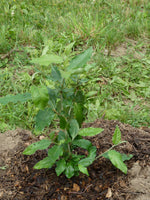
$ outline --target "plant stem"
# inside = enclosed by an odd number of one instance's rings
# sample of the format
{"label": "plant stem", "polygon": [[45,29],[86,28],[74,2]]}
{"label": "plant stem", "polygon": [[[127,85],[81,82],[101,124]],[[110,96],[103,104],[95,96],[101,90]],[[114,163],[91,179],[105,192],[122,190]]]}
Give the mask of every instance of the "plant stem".
{"label": "plant stem", "polygon": [[121,141],[119,144],[115,145],[113,145],[113,146],[103,153],[97,156],[95,159],[96,160],[101,157],[103,156],[103,154],[108,152],[115,147],[123,143],[128,142],[126,141]]}
{"label": "plant stem", "polygon": [[[71,154],[70,143],[68,143],[67,147],[68,145],[68,151],[70,157]],[[67,130],[64,130],[65,134],[66,139],[68,136]]]}

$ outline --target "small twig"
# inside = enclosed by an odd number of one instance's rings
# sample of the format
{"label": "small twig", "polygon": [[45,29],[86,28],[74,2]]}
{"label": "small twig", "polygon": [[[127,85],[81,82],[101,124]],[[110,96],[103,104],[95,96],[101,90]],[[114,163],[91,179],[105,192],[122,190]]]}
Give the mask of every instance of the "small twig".
{"label": "small twig", "polygon": [[78,194],[82,194],[86,192],[88,188],[92,186],[92,184],[88,185],[82,192],[69,192],[67,193]]}
{"label": "small twig", "polygon": [[2,56],[1,55],[1,60],[6,59],[4,58],[10,57],[10,56],[14,51],[19,52],[23,52],[23,50],[15,49],[11,49],[9,52]]}
{"label": "small twig", "polygon": [[102,154],[109,152],[110,150],[123,143],[126,143],[128,141],[122,141],[118,144],[114,145],[108,149],[108,150],[101,154],[96,157],[95,160],[96,160],[101,157],[104,155]]}

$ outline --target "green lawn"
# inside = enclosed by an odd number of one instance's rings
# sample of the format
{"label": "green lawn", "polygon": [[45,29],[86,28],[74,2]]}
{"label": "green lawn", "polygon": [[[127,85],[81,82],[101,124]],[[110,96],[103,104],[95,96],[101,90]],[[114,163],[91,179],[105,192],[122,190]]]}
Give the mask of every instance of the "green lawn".
{"label": "green lawn", "polygon": [[[30,63],[31,59],[36,58],[42,55],[55,53],[63,58],[63,64],[57,64],[58,67],[62,69],[69,64],[69,62],[73,57],[92,45],[94,52],[91,61],[93,67],[88,74],[83,74],[83,77],[89,79],[84,88],[87,94],[87,101],[86,105],[89,111],[87,117],[87,121],[93,121],[98,118],[113,119],[130,124],[135,127],[144,126],[150,126],[150,4],[149,0],[131,0],[127,1],[121,0],[41,0],[26,0],[22,1],[18,0],[1,0],[0,5],[0,98],[10,94],[14,94],[30,92],[30,86],[35,85],[49,85],[50,83],[47,77],[50,72],[50,67],[39,67]],[[34,125],[34,117],[37,111],[31,101],[24,103],[10,103],[7,105],[0,104],[0,120],[1,124],[0,129],[1,132],[18,127],[32,129]]]}

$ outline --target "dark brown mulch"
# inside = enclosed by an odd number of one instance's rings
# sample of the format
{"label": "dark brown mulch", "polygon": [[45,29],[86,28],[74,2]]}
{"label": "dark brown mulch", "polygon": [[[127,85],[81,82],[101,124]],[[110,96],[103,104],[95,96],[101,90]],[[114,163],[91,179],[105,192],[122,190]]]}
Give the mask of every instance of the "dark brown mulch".
{"label": "dark brown mulch", "polygon": [[[114,167],[109,160],[102,158],[96,161],[88,168],[89,172],[89,177],[81,173],[79,176],[68,179],[63,175],[59,177],[56,176],[54,168],[47,170],[34,170],[33,166],[47,154],[41,150],[32,156],[28,156],[22,155],[22,153],[28,143],[32,143],[35,139],[26,131],[22,130],[17,133],[21,136],[21,141],[14,150],[9,151],[8,154],[1,154],[1,161],[3,158],[3,164],[8,166],[6,170],[0,170],[1,175],[0,178],[0,199],[3,200],[70,200],[78,199],[89,200],[125,200],[123,199],[129,200],[134,199],[138,194],[132,190],[129,190],[130,184],[130,172],[127,176]],[[102,133],[90,139],[97,148],[98,150],[98,154],[107,150],[112,144],[112,136],[117,124],[122,132],[122,140],[128,141],[128,143],[123,144],[117,148],[120,152],[135,155],[131,160],[126,162],[129,171],[135,163],[138,163],[141,169],[150,165],[150,129],[144,127],[140,129],[134,128],[129,125],[123,124],[117,121],[98,120],[92,123],[84,124],[84,127],[100,127],[104,129]]]}

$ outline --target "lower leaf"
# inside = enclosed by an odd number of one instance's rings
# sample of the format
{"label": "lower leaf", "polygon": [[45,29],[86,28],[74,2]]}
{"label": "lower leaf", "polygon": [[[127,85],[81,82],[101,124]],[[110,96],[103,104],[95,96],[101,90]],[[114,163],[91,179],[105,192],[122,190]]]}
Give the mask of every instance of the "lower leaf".
{"label": "lower leaf", "polygon": [[62,147],[58,145],[54,145],[51,149],[48,150],[48,157],[45,158],[37,163],[34,167],[34,169],[50,168],[52,167],[58,158],[62,155],[63,151]]}
{"label": "lower leaf", "polygon": [[33,143],[26,148],[23,153],[25,155],[30,155],[34,154],[37,150],[43,150],[47,148],[48,148],[51,143],[51,140],[47,139],[43,139],[43,140]]}
{"label": "lower leaf", "polygon": [[79,170],[80,171],[85,174],[89,176],[89,174],[87,168],[79,164],[78,166]]}
{"label": "lower leaf", "polygon": [[65,172],[66,177],[69,178],[73,177],[75,172],[74,169],[73,165],[70,161],[70,163],[67,163],[67,166]]}
{"label": "lower leaf", "polygon": [[118,152],[114,150],[110,150],[108,153],[108,156],[110,160],[115,167],[119,169],[124,173],[127,174],[127,167],[123,161],[122,159],[122,155]]}
{"label": "lower leaf", "polygon": [[66,161],[64,159],[60,159],[56,164],[57,168],[56,166],[55,170],[58,177],[66,168]]}

